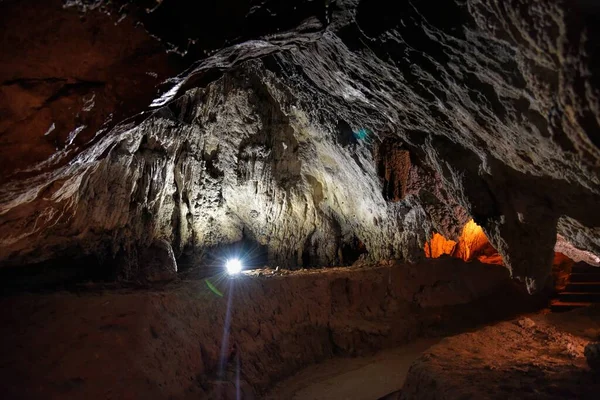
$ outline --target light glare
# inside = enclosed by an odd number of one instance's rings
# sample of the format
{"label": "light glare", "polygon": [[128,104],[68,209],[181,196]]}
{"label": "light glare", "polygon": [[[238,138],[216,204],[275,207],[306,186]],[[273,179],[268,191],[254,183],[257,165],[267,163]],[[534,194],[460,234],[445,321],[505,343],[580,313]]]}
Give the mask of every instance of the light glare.
{"label": "light glare", "polygon": [[228,274],[231,275],[235,275],[241,272],[242,268],[242,265],[240,260],[236,258],[232,259],[229,259],[226,263],[225,267]]}

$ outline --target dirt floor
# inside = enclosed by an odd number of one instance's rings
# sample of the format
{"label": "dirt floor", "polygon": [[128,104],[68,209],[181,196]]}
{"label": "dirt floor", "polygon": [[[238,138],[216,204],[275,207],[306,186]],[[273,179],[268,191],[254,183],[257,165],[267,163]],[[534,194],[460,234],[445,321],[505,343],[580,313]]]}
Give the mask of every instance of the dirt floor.
{"label": "dirt floor", "polygon": [[397,398],[402,399],[438,400],[445,399],[534,399],[538,400],[579,399],[600,399],[600,373],[590,370],[583,355],[583,349],[588,342],[600,340],[600,306],[565,313],[555,314],[538,314],[482,328],[474,332],[466,333],[444,339],[423,353],[410,368],[404,388]]}
{"label": "dirt floor", "polygon": [[426,337],[438,337],[465,331],[492,321],[504,320],[539,307],[539,301],[527,295],[511,281],[504,267],[454,259],[435,259],[416,265],[387,263],[371,266],[290,272],[269,270],[257,271],[232,279],[222,276],[204,280],[174,282],[165,286],[139,289],[118,289],[92,285],[75,292],[23,294],[0,297],[0,393],[8,399],[193,399],[227,399],[242,395],[245,399],[262,398],[265,391],[305,367],[335,357],[366,356]]}
{"label": "dirt floor", "polygon": [[376,400],[400,391],[404,383],[410,366],[414,360],[440,339],[420,339],[410,344],[391,349],[384,350],[372,356],[352,358],[336,358],[305,368],[293,376],[277,384],[275,388],[265,396],[265,400],[329,400],[333,399],[356,400]]}
{"label": "dirt floor", "polygon": [[485,399],[600,399],[600,373],[591,371],[582,354],[587,342],[600,340],[600,306],[567,313],[550,314],[546,311],[522,317],[444,339],[422,339],[407,345],[382,351],[372,356],[352,358],[337,358],[310,366],[278,384],[265,398],[269,400],[287,399],[306,400],[342,399],[346,400]]}

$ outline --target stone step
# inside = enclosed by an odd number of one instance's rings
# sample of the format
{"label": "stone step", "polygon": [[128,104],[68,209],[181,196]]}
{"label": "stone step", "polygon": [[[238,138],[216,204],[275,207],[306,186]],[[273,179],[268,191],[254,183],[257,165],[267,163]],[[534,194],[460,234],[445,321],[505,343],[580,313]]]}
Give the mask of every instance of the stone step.
{"label": "stone step", "polygon": [[568,282],[565,288],[565,292],[600,292],[600,282]]}
{"label": "stone step", "polygon": [[560,301],[569,302],[587,302],[600,303],[600,292],[562,292],[558,294]]}
{"label": "stone step", "polygon": [[563,312],[570,311],[574,309],[590,306],[593,303],[587,302],[565,302],[558,300],[552,300],[550,306],[552,312]]}
{"label": "stone step", "polygon": [[578,282],[596,282],[600,281],[600,272],[595,272],[593,273],[571,273],[569,278],[569,282],[573,283]]}

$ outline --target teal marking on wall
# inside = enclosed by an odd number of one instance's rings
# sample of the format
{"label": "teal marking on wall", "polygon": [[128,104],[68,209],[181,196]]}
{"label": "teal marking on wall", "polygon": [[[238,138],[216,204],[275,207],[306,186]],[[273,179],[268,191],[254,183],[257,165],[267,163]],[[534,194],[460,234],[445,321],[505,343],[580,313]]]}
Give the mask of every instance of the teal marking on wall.
{"label": "teal marking on wall", "polygon": [[357,131],[354,132],[354,134],[355,138],[359,140],[363,140],[367,139],[370,133],[370,131],[369,130],[365,128],[362,128]]}

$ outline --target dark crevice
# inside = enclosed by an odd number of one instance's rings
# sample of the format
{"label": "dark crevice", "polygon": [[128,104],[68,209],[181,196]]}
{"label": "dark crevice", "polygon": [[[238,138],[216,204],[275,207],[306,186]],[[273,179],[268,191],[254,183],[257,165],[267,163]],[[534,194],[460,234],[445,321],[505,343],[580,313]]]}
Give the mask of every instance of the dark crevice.
{"label": "dark crevice", "polygon": [[395,139],[385,139],[378,147],[375,156],[378,174],[383,187],[383,195],[384,199],[394,202],[402,200],[406,195],[409,173],[411,165],[411,159],[409,151],[403,147],[402,142]]}

